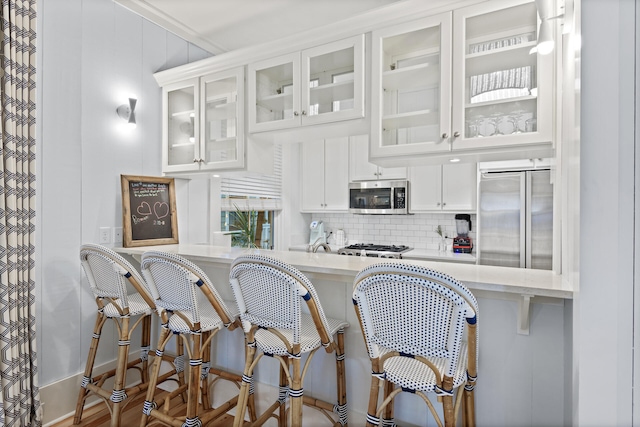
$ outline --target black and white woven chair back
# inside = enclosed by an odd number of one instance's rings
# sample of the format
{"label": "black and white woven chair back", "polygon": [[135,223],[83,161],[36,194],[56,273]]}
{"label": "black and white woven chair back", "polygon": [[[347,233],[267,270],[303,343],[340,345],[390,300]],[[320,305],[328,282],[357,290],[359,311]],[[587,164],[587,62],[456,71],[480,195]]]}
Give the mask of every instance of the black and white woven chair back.
{"label": "black and white woven chair back", "polygon": [[82,266],[94,295],[100,298],[110,298],[116,300],[118,305],[123,308],[129,308],[127,284],[130,275],[145,289],[150,292],[144,280],[133,266],[121,256],[108,248],[94,244],[83,244],[80,250],[80,258]]}
{"label": "black and white woven chair back", "polygon": [[396,351],[417,356],[446,358],[444,375],[453,376],[461,347],[461,343],[465,322],[476,317],[478,312],[477,300],[462,283],[442,273],[417,266],[402,264],[382,263],[365,268],[356,277],[353,295],[354,301],[360,310],[365,340],[370,357],[376,358],[388,351]]}
{"label": "black and white woven chair back", "polygon": [[[235,260],[231,267],[230,280],[235,299],[237,303],[244,330],[249,331],[251,324],[263,327],[291,330],[293,334],[293,344],[300,343],[302,305],[304,300],[313,299],[318,302],[318,297],[312,284],[302,273],[290,265],[262,255],[248,255],[239,257]],[[320,303],[317,307],[321,321],[325,330],[330,330]]]}
{"label": "black and white woven chair back", "polygon": [[148,283],[157,306],[169,311],[189,312],[194,322],[200,322],[200,311],[198,303],[199,286],[206,286],[218,301],[229,318],[234,317],[227,308],[217,290],[203,271],[193,263],[184,258],[177,255],[159,251],[149,251],[142,254],[141,265],[142,272]]}

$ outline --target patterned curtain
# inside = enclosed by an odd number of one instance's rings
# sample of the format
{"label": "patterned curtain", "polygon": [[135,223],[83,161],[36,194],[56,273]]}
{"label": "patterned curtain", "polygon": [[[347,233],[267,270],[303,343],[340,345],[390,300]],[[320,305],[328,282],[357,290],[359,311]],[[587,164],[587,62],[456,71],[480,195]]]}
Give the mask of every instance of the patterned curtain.
{"label": "patterned curtain", "polygon": [[0,136],[2,143],[0,147],[0,358],[0,426],[33,427],[42,425],[41,409],[38,384],[36,348],[34,257],[35,235],[35,165],[36,31],[36,0],[3,0],[0,21],[2,33],[0,63]]}

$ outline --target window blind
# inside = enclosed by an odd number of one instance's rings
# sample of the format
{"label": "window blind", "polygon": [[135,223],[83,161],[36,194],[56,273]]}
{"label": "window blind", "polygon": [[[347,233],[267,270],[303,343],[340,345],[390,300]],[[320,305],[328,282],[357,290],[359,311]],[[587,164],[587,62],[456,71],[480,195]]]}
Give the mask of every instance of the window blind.
{"label": "window blind", "polygon": [[221,208],[223,211],[228,210],[235,210],[234,204],[241,209],[261,211],[266,210],[277,210],[281,209],[282,170],[282,147],[279,143],[274,146],[273,167],[273,175],[265,175],[228,176],[221,179]]}

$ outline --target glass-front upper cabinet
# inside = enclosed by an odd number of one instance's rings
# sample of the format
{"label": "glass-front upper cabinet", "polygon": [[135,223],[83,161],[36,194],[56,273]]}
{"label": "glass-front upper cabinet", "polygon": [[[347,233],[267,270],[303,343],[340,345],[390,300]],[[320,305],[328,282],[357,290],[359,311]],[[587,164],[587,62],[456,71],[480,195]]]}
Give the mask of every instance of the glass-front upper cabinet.
{"label": "glass-front upper cabinet", "polygon": [[241,67],[232,70],[208,75],[201,78],[201,101],[203,108],[202,115],[203,119],[200,133],[202,137],[200,147],[200,160],[203,167],[214,169],[234,168],[240,166],[244,151],[244,71]]}
{"label": "glass-front upper cabinet", "polygon": [[384,158],[449,150],[449,139],[451,111],[451,13],[446,13],[378,30],[372,32],[372,99],[371,158]]}
{"label": "glass-front upper cabinet", "polygon": [[478,149],[494,147],[547,143],[550,147],[552,133],[552,114],[554,107],[552,100],[552,79],[553,54],[542,55],[537,52],[538,15],[535,3],[530,0],[510,0],[504,1],[488,2],[454,11],[454,84],[453,91],[454,101],[452,130],[457,137],[452,139],[452,149]]}
{"label": "glass-front upper cabinet", "polygon": [[165,118],[163,137],[163,172],[170,172],[190,170],[199,170],[199,165],[197,161],[196,142],[199,138],[199,118],[198,114],[199,92],[199,78],[193,78],[163,87],[163,114]]}
{"label": "glass-front upper cabinet", "polygon": [[252,64],[248,66],[249,132],[257,132],[364,117],[364,36],[360,35],[335,42]]}
{"label": "glass-front upper cabinet", "polygon": [[171,173],[238,168],[243,166],[244,157],[244,69],[240,67],[234,69],[187,80],[163,87],[164,99],[165,128],[163,146],[163,173]]}

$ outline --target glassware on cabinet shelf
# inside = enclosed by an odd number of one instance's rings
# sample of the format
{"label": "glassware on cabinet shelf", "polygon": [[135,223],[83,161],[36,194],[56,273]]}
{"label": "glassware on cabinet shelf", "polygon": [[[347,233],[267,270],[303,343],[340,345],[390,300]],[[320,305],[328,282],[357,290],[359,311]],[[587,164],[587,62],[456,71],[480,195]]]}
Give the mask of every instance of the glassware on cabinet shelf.
{"label": "glassware on cabinet shelf", "polygon": [[509,122],[512,123],[513,128],[512,133],[516,134],[521,133],[527,129],[525,128],[521,128],[520,123],[523,122],[523,116],[525,112],[526,114],[526,110],[518,110],[511,112],[511,113],[508,118]]}
{"label": "glassware on cabinet shelf", "polygon": [[525,132],[536,132],[537,130],[537,119],[534,117],[533,117],[525,121]]}
{"label": "glassware on cabinet shelf", "polygon": [[489,120],[489,124],[494,127],[493,128],[493,132],[487,136],[491,136],[504,135],[504,134],[501,129],[504,119],[505,118],[502,113],[495,113],[490,116]]}

